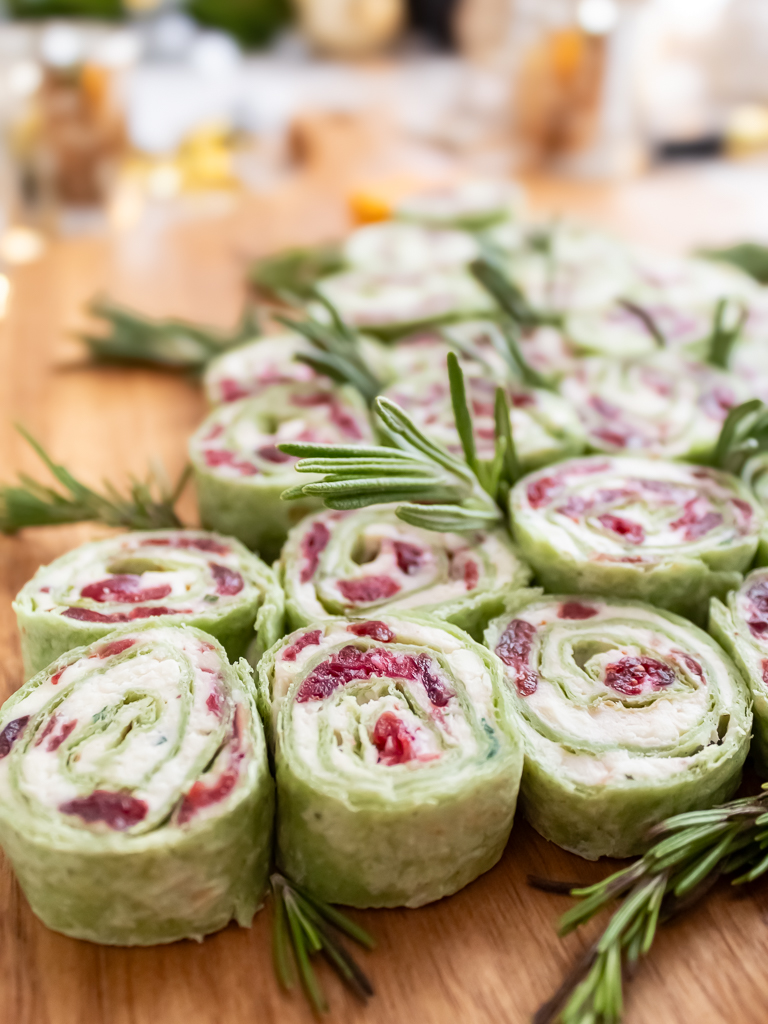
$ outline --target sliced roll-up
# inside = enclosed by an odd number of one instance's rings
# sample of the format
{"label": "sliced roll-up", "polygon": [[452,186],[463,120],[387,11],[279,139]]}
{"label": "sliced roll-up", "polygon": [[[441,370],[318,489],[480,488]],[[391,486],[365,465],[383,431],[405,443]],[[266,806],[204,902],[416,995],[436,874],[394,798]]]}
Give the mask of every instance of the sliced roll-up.
{"label": "sliced roll-up", "polygon": [[711,806],[728,798],[737,788],[750,741],[751,709],[746,685],[727,655],[701,630],[682,618],[638,602],[576,596],[525,596],[522,592],[486,631],[486,644],[500,658],[526,751],[520,801],[530,822],[543,836],[570,851],[592,860],[601,856],[626,857],[643,852],[649,842],[648,829],[670,815]]}
{"label": "sliced roll-up", "polygon": [[460,268],[439,268],[405,273],[352,270],[325,278],[318,283],[317,290],[333,305],[345,322],[356,328],[384,337],[400,335],[427,325],[485,316],[493,311],[492,300],[466,269]]}
{"label": "sliced roll-up", "polygon": [[522,763],[521,744],[508,723],[500,662],[456,627],[432,625],[403,617],[379,616],[371,620],[316,622],[288,636],[263,657],[259,671],[260,701],[273,739],[278,793],[278,866],[320,899],[357,906],[418,906],[454,893],[497,862],[507,841],[514,813]]}
{"label": "sliced roll-up", "polygon": [[660,301],[642,304],[624,300],[596,310],[583,310],[565,315],[564,330],[569,340],[579,353],[617,359],[629,359],[652,355],[665,345],[676,350],[694,348],[705,342],[712,329],[713,308],[711,304],[687,308]]}
{"label": "sliced roll-up", "polygon": [[752,696],[754,716],[752,751],[758,770],[764,775],[768,775],[768,568],[759,568],[748,574],[740,588],[729,593],[724,602],[714,598],[710,605],[709,630],[730,655],[748,683]]}
{"label": "sliced roll-up", "polygon": [[285,441],[356,444],[371,441],[371,427],[363,400],[352,388],[332,386],[318,381],[302,384],[276,385],[256,396],[215,408],[190,440],[190,453],[194,469],[201,519],[206,527],[234,536],[269,560],[277,556],[289,529],[308,512],[319,508],[319,502],[311,498],[288,503],[280,500],[281,492],[297,483],[293,458],[280,451],[278,445]]}
{"label": "sliced roll-up", "polygon": [[352,269],[384,274],[415,273],[467,266],[480,252],[478,241],[467,232],[444,228],[437,228],[394,221],[384,221],[361,227],[348,237],[343,248],[346,263]]}
{"label": "sliced roll-up", "polygon": [[[524,469],[532,469],[581,453],[585,446],[585,437],[576,412],[564,398],[543,388],[529,388],[517,383],[505,383],[503,378],[478,373],[466,364],[465,383],[479,458],[493,458],[495,446],[495,428],[494,405],[496,388],[505,384],[511,410],[512,431],[517,455]],[[461,443],[456,429],[447,374],[441,363],[432,373],[409,377],[396,382],[383,393],[406,411],[416,425],[428,436],[438,441],[454,454],[461,453]]]}
{"label": "sliced roll-up", "polygon": [[730,409],[747,399],[750,392],[736,377],[710,366],[684,359],[670,352],[662,352],[644,359],[622,360],[595,358],[581,360],[560,382],[559,391],[578,412],[590,446],[595,451],[645,454],[699,461],[711,461],[723,423]]}
{"label": "sliced roll-up", "polygon": [[[314,347],[300,334],[286,333],[260,338],[248,344],[232,349],[211,362],[205,371],[203,382],[208,402],[213,406],[261,394],[265,389],[277,384],[302,384],[319,380],[325,385],[328,379],[297,357],[316,353]],[[359,340],[361,355],[376,375],[385,381],[393,377],[386,346],[372,338],[361,336]]]}
{"label": "sliced roll-up", "polygon": [[638,598],[704,623],[711,595],[721,596],[740,584],[756,553],[764,516],[749,489],[738,478],[714,469],[661,460],[624,457],[594,456],[567,461],[521,478],[509,494],[513,534],[523,556],[548,591]]}
{"label": "sliced roll-up", "polygon": [[305,519],[291,531],[281,556],[280,575],[288,599],[289,623],[293,628],[335,616],[355,617],[410,610],[454,623],[477,637],[491,617],[500,611],[506,596],[529,581],[531,573],[520,559],[505,528],[492,529],[484,532],[440,533],[412,526],[397,518],[394,505],[382,505],[350,512],[325,511]]}
{"label": "sliced roll-up", "polygon": [[218,641],[195,628],[146,623],[120,628],[90,646],[71,650],[24,685],[0,709],[0,840],[34,913],[49,927],[70,936],[106,944],[145,945],[202,937],[234,920],[247,927],[261,903],[268,877],[273,813],[273,791],[262,725],[255,707],[251,669],[243,659],[232,667]]}
{"label": "sliced roll-up", "polygon": [[271,569],[234,538],[193,530],[165,530],[153,532],[136,531],[83,545],[41,568],[19,593],[13,605],[20,633],[25,677],[32,676],[69,649],[92,643],[123,624],[151,619],[165,623],[194,625],[217,638],[233,661],[246,653],[255,660],[282,634],[284,601],[281,588]]}
{"label": "sliced roll-up", "polygon": [[426,373],[435,374],[445,369],[447,355],[451,350],[455,352],[461,364],[470,375],[493,375],[498,382],[509,377],[508,365],[499,353],[499,344],[503,344],[498,325],[489,320],[470,320],[422,330],[398,339],[389,349],[389,363],[393,380],[407,380],[414,376]]}
{"label": "sliced roll-up", "polygon": [[509,181],[472,180],[441,187],[413,195],[399,202],[395,208],[395,216],[401,219],[433,226],[452,226],[475,230],[504,222],[518,213],[523,203],[523,194],[520,188]]}

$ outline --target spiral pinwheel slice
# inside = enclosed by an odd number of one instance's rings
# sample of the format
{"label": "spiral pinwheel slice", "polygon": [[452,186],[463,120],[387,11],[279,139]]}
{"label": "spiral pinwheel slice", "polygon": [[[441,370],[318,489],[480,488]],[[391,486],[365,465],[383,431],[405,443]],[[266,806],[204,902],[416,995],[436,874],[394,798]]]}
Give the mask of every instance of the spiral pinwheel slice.
{"label": "spiral pinwheel slice", "polygon": [[629,359],[652,355],[657,352],[662,341],[673,350],[695,349],[705,341],[711,332],[714,312],[713,304],[686,308],[658,300],[641,305],[630,302],[620,302],[595,310],[582,310],[565,316],[564,330],[569,340],[579,353],[617,359]]}
{"label": "spiral pinwheel slice", "polygon": [[308,512],[318,508],[321,502],[309,498],[291,502],[281,502],[281,492],[299,482],[293,466],[296,460],[280,451],[277,445],[287,441],[354,444],[371,442],[371,428],[364,402],[354,390],[318,382],[275,386],[254,397],[233,402],[214,409],[190,440],[190,452],[195,474],[201,518],[205,526],[236,537],[270,561],[278,555],[289,528]]}
{"label": "spiral pinwheel slice", "polygon": [[669,351],[643,359],[623,361],[598,358],[584,359],[560,383],[560,392],[578,412],[592,450],[614,453],[636,453],[699,461],[711,461],[721,429],[730,409],[749,398],[749,391],[738,378],[709,366],[682,358]]}
{"label": "spiral pinwheel slice", "polygon": [[698,622],[705,622],[710,596],[721,596],[739,584],[755,555],[764,518],[748,487],[731,475],[713,469],[653,459],[595,456],[567,461],[524,477],[513,488],[509,498],[513,533],[522,554],[548,591],[573,592],[636,598],[684,614]]}
{"label": "spiral pinwheel slice", "polygon": [[752,750],[758,770],[764,775],[768,775],[768,568],[758,568],[748,575],[740,588],[729,593],[724,603],[714,598],[710,605],[709,630],[730,655],[748,683],[753,700],[754,722]]}
{"label": "spiral pinwheel slice", "polygon": [[486,643],[502,662],[526,750],[520,801],[529,820],[542,835],[568,850],[593,860],[601,856],[628,857],[642,852],[648,841],[648,829],[670,815],[714,805],[728,798],[737,787],[750,740],[751,712],[747,686],[725,653],[704,632],[684,619],[640,603],[575,596],[525,596],[522,592],[486,631]]}
{"label": "spiral pinwheel slice", "polygon": [[457,891],[496,863],[507,841],[514,813],[522,763],[521,743],[509,725],[500,662],[454,626],[436,626],[403,617],[380,616],[372,620],[317,622],[286,637],[262,658],[259,671],[260,702],[274,742],[278,800],[278,863],[291,877],[322,899],[357,906],[419,906]]}
{"label": "spiral pinwheel slice", "polygon": [[[494,457],[496,431],[494,414],[495,392],[500,384],[505,387],[511,409],[511,424],[517,456],[524,468],[530,470],[582,452],[585,446],[585,437],[576,412],[563,397],[541,388],[529,388],[478,372],[465,362],[465,386],[472,419],[477,453],[480,458],[489,459]],[[447,372],[434,372],[398,380],[383,393],[403,408],[423,432],[457,454],[463,450],[455,424]]]}
{"label": "spiral pinwheel slice", "polygon": [[426,325],[489,315],[493,307],[492,300],[466,269],[460,268],[438,268],[405,273],[352,270],[324,278],[316,288],[332,304],[347,323],[362,330],[385,337],[402,335]]}
{"label": "spiral pinwheel slice", "polygon": [[519,212],[524,200],[522,189],[508,181],[476,179],[434,189],[410,196],[398,203],[395,209],[395,216],[403,220],[434,226],[453,226],[475,230],[504,222]]}
{"label": "spiral pinwheel slice", "polygon": [[231,666],[222,647],[209,635],[195,628],[148,623],[120,628],[92,645],[70,651],[23,686],[0,709],[0,840],[34,912],[51,928],[71,936],[107,944],[146,945],[202,936],[225,926],[232,919],[248,927],[264,893],[269,865],[273,811],[273,786],[268,767],[263,729],[253,701],[251,671],[245,660]]}
{"label": "spiral pinwheel slice", "polygon": [[14,607],[20,632],[25,678],[32,676],[69,649],[94,642],[121,624],[149,619],[193,625],[216,637],[233,660],[247,653],[254,661],[283,633],[283,594],[272,570],[234,538],[194,530],[166,530],[154,532],[138,531],[86,544],[40,568],[17,596]]}
{"label": "spiral pinwheel slice", "polygon": [[530,572],[517,555],[506,530],[500,529],[479,533],[437,533],[406,524],[395,516],[395,506],[387,505],[347,512],[323,512],[307,518],[292,530],[281,556],[281,579],[288,598],[289,620],[293,628],[335,616],[351,617],[408,610],[452,622],[477,637],[491,617],[499,612],[507,595],[530,581]]}
{"label": "spiral pinwheel slice", "polygon": [[352,233],[344,244],[344,258],[350,268],[384,274],[415,273],[466,266],[480,254],[478,242],[472,235],[462,231],[391,221],[385,221],[364,226]]}
{"label": "spiral pinwheel slice", "polygon": [[389,349],[389,363],[393,380],[408,380],[413,376],[425,374],[437,375],[441,371],[445,372],[447,353],[454,351],[466,373],[471,375],[490,374],[498,381],[504,381],[509,375],[509,369],[505,361],[499,354],[498,347],[500,331],[497,325],[490,320],[471,320],[446,325],[440,328],[425,329],[398,339]]}

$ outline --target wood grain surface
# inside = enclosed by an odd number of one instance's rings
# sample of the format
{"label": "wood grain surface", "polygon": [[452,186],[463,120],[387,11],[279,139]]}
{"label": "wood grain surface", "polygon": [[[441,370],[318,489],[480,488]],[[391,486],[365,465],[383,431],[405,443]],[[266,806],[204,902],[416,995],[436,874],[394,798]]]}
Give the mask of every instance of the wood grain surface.
{"label": "wood grain surface", "polygon": [[[117,234],[55,241],[38,262],[14,271],[8,315],[0,327],[0,469],[5,480],[17,470],[42,472],[11,426],[21,421],[61,460],[91,483],[142,473],[150,456],[161,455],[172,474],[184,464],[186,439],[205,412],[199,387],[180,375],[90,366],[70,333],[81,321],[83,303],[99,290],[152,314],[173,314],[221,325],[233,323],[243,300],[243,270],[248,257],[288,244],[307,243],[340,235],[349,227],[345,194],[375,164],[376,144],[353,145],[340,126],[329,150],[308,135],[313,169],[288,174],[270,193],[239,198],[188,215],[171,206],[150,207],[136,226]],[[504,858],[495,869],[456,896],[418,911],[382,911],[353,914],[378,937],[378,951],[360,955],[378,995],[364,1008],[322,967],[335,1021],[372,1024],[523,1023],[551,993],[589,936],[558,939],[553,926],[569,899],[532,890],[525,884],[527,872],[585,881],[603,877],[611,865],[586,863],[549,845],[518,820]],[[204,942],[134,950],[100,947],[53,934],[33,917],[6,863],[0,873],[0,1019],[11,1024],[300,1024],[313,1020],[300,995],[279,992],[271,967],[269,906],[258,914],[251,929],[229,928]],[[724,887],[682,921],[666,927],[629,988],[626,1024],[764,1023],[768,1018],[768,885],[758,885],[737,896]],[[539,180],[528,182],[534,208],[544,212],[573,212],[670,251],[747,236],[768,238],[767,174],[763,164],[714,165],[653,173],[626,185],[598,186]],[[38,566],[100,532],[86,526],[35,530],[0,540],[0,695],[3,699],[21,684],[21,665],[10,600]],[[187,495],[183,511],[188,521],[194,517],[194,501]]]}

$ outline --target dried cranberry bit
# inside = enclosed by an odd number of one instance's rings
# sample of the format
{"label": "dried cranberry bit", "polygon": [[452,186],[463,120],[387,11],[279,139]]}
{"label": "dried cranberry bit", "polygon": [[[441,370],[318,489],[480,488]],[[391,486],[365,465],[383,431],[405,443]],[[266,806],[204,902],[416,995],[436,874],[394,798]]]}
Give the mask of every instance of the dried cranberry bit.
{"label": "dried cranberry bit", "polygon": [[560,484],[552,477],[544,477],[538,480],[535,480],[529,483],[526,490],[528,501],[532,508],[537,509],[549,503],[552,497],[552,493]]}
{"label": "dried cranberry bit", "polygon": [[768,580],[762,580],[751,587],[746,596],[749,603],[749,617],[747,621],[751,632],[755,637],[764,638],[768,633]]}
{"label": "dried cranberry bit", "polygon": [[423,561],[424,555],[423,549],[416,545],[408,542],[400,541],[394,541],[393,546],[395,553],[398,567],[400,571],[407,575],[411,575],[418,571]]}
{"label": "dried cranberry bit", "polygon": [[348,580],[338,580],[337,585],[339,590],[346,601],[355,605],[373,603],[393,596],[401,590],[400,585],[390,577],[372,575]]}
{"label": "dried cranberry bit", "polygon": [[76,798],[61,805],[59,809],[64,814],[77,815],[88,823],[103,822],[116,831],[123,831],[137,824],[145,818],[148,808],[147,803],[126,793],[117,793],[96,789],[88,797]]}
{"label": "dried cranberry bit", "polygon": [[684,533],[684,540],[689,541],[697,540],[719,526],[723,523],[723,516],[719,513],[701,507],[701,500],[697,497],[691,499],[685,504],[683,514],[670,524],[670,529],[682,529]]}
{"label": "dried cranberry bit", "polygon": [[339,430],[345,436],[354,440],[362,440],[363,436],[358,423],[354,416],[334,401],[331,406],[331,421]]}
{"label": "dried cranberry bit", "polygon": [[314,574],[318,565],[320,555],[326,547],[330,539],[330,532],[323,522],[315,522],[302,540],[302,551],[305,561],[300,578],[302,583],[308,582]]}
{"label": "dried cranberry bit", "polygon": [[222,800],[232,792],[238,780],[238,772],[237,767],[229,767],[223,772],[214,786],[209,787],[201,780],[196,781],[184,797],[182,801],[178,816],[178,824],[184,824],[189,821],[198,810],[209,806]]}
{"label": "dried cranberry bit", "polygon": [[22,733],[29,721],[29,716],[21,716],[7,724],[0,734],[0,758],[6,757],[10,752],[14,743]]}
{"label": "dried cranberry bit", "polygon": [[626,539],[629,543],[636,544],[642,544],[645,539],[645,532],[641,524],[637,523],[625,518],[611,514],[604,514],[598,517],[598,522],[605,528]]}
{"label": "dried cranberry bit", "polygon": [[168,538],[151,538],[141,543],[151,546],[168,546],[185,549],[196,549],[221,555],[229,554],[230,547],[212,538],[202,537],[189,537],[181,535],[174,536],[172,535]]}
{"label": "dried cranberry bit", "polygon": [[77,719],[64,723],[59,734],[51,737],[45,749],[49,752],[53,752],[57,750],[68,737],[77,725]]}
{"label": "dried cranberry bit", "polygon": [[637,696],[644,692],[660,690],[675,683],[675,672],[663,662],[651,658],[629,656],[607,666],[605,678],[605,685],[626,696]]}
{"label": "dried cranberry bit", "polygon": [[206,701],[206,707],[215,715],[220,718],[224,707],[224,699],[223,695],[219,689],[215,688],[209,695]]}
{"label": "dried cranberry bit", "polygon": [[51,685],[57,685],[65,669],[59,669],[55,674],[51,676],[50,681]]}
{"label": "dried cranberry bit", "polygon": [[586,605],[577,601],[569,601],[563,603],[558,610],[558,618],[570,620],[582,620],[593,617],[598,614],[598,609],[592,606]]}
{"label": "dried cranberry bit", "polygon": [[515,686],[520,696],[530,696],[536,691],[538,682],[537,674],[532,670],[528,663],[531,651],[533,638],[536,633],[536,628],[532,623],[519,619],[513,619],[505,629],[497,645],[495,652],[505,664],[512,668],[515,674]]}
{"label": "dried cranberry bit", "polygon": [[768,688],[768,659],[763,659],[761,663],[762,674],[762,678],[764,683]]}
{"label": "dried cranberry bit", "polygon": [[235,401],[249,396],[249,391],[242,387],[239,382],[231,378],[225,378],[220,381],[219,385],[222,401],[227,402]]}
{"label": "dried cranberry bit", "polygon": [[151,607],[138,607],[132,610],[126,620],[131,621],[151,617],[155,617],[167,615],[189,615],[194,614],[192,609],[176,608],[177,609],[161,606],[155,606]]}
{"label": "dried cranberry bit", "polygon": [[299,652],[309,646],[319,645],[322,633],[322,630],[318,629],[303,634],[291,645],[283,650],[282,661],[295,661]]}
{"label": "dried cranberry bit", "polygon": [[172,593],[172,586],[168,584],[163,584],[153,587],[141,588],[141,576],[130,574],[112,576],[103,580],[89,584],[81,589],[80,596],[101,603],[141,603],[163,599]]}
{"label": "dried cranberry bit", "polygon": [[387,643],[392,642],[396,637],[395,633],[385,623],[378,621],[368,621],[361,623],[353,623],[347,626],[347,630],[355,635],[368,637],[378,642]]}
{"label": "dried cranberry bit", "polygon": [[257,455],[264,460],[277,464],[283,464],[291,461],[293,457],[283,452],[274,444],[268,444],[257,449]]}
{"label": "dried cranberry bit", "polygon": [[412,746],[413,737],[405,724],[394,712],[384,711],[376,722],[372,735],[372,741],[379,753],[378,762],[390,766],[405,763],[413,759],[415,755]]}
{"label": "dried cranberry bit", "polygon": [[473,559],[468,559],[465,564],[464,571],[464,581],[466,590],[473,590],[477,586],[479,579],[479,569],[477,564]]}
{"label": "dried cranberry bit", "polygon": [[222,596],[233,596],[239,593],[244,588],[244,580],[240,573],[222,565],[215,563],[210,563],[210,569],[216,583],[217,593]]}
{"label": "dried cranberry bit", "polygon": [[324,699],[332,694],[336,688],[355,680],[364,680],[376,677],[387,679],[401,679],[422,684],[432,704],[437,707],[445,707],[454,694],[434,670],[432,659],[425,652],[418,655],[399,655],[373,648],[365,651],[350,645],[332,655],[309,674],[301,685],[296,698],[298,703]]}
{"label": "dried cranberry bit", "polygon": [[113,641],[101,647],[96,651],[94,656],[103,659],[120,654],[134,645],[136,641],[131,638],[124,638],[124,639]]}
{"label": "dried cranberry bit", "polygon": [[35,746],[40,746],[45,739],[49,736],[56,726],[58,721],[58,715],[55,711],[46,724],[44,728],[35,741]]}
{"label": "dried cranberry bit", "polygon": [[239,458],[234,452],[224,449],[209,449],[203,452],[203,457],[207,466],[211,468],[228,467],[237,471],[242,475],[254,475],[260,472],[259,468],[251,462]]}

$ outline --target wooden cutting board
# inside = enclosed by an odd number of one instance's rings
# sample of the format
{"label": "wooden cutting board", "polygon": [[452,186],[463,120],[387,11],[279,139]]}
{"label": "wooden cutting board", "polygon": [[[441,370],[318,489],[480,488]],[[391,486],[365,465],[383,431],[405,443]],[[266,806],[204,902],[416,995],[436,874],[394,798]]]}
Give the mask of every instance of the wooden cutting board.
{"label": "wooden cutting board", "polygon": [[[176,206],[151,208],[137,226],[111,236],[56,241],[38,262],[15,271],[6,322],[0,324],[0,469],[5,480],[19,469],[41,476],[40,466],[11,427],[21,421],[60,460],[91,483],[143,473],[151,456],[160,455],[173,475],[184,464],[186,439],[205,413],[200,388],[181,376],[144,370],[92,367],[68,333],[81,319],[81,305],[98,290],[153,314],[174,314],[222,325],[234,322],[243,298],[243,271],[248,256],[289,244],[308,243],[342,234],[348,226],[345,191],[353,181],[351,157],[362,149],[370,162],[371,146],[344,144],[335,125],[330,154],[322,151],[309,170],[293,173],[269,194],[240,199],[185,217]],[[532,890],[525,884],[528,872],[590,882],[609,872],[609,864],[589,864],[546,843],[519,820],[501,864],[458,895],[425,909],[354,913],[379,941],[378,951],[359,957],[375,983],[377,996],[364,1008],[322,967],[335,1021],[381,1024],[492,1024],[525,1022],[554,989],[589,936],[558,940],[553,925],[570,900]],[[250,931],[232,927],[204,942],[134,950],[100,947],[51,933],[33,917],[5,862],[0,869],[0,1019],[11,1024],[299,1024],[313,1019],[301,996],[280,993],[271,969],[269,906],[257,916]],[[665,928],[629,989],[626,1024],[737,1022],[763,1024],[768,1018],[768,885],[757,885],[735,895],[724,886],[685,919]],[[547,212],[574,212],[620,230],[641,241],[678,251],[698,242],[722,242],[747,235],[768,237],[764,165],[675,169],[620,186],[575,185],[539,180],[529,182],[534,207]],[[0,697],[8,696],[22,682],[19,650],[10,600],[39,565],[103,531],[87,526],[34,530],[0,541]],[[195,514],[191,495],[182,511],[189,521]],[[344,153],[343,168],[333,158],[333,151]]]}

